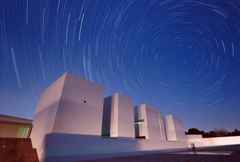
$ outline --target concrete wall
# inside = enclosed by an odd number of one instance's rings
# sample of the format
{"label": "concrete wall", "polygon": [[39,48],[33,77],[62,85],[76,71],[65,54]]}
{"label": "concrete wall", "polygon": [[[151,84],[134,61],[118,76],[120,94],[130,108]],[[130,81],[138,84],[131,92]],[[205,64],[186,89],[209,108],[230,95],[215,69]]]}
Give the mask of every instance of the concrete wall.
{"label": "concrete wall", "polygon": [[134,132],[134,118],[133,103],[133,99],[119,93],[118,93],[104,99],[103,121],[102,127],[103,133],[101,134],[105,135],[109,134],[110,137],[128,137],[133,138],[135,137]]}
{"label": "concrete wall", "polygon": [[172,141],[186,141],[185,130],[184,132],[183,124],[181,119],[173,115],[166,115],[168,116],[164,116],[164,120],[165,128],[166,132],[167,140]]}
{"label": "concrete wall", "polygon": [[191,148],[193,143],[194,143],[195,147],[207,147],[218,146],[229,145],[233,145],[240,144],[240,136],[223,137],[218,137],[206,138],[202,138],[202,135],[186,135],[187,139],[187,143],[189,148]]}
{"label": "concrete wall", "polygon": [[[147,140],[148,139],[151,139],[166,140],[165,132],[164,127],[162,114],[161,110],[145,104],[141,104],[143,105],[136,106],[135,109],[135,118],[136,136],[145,136]],[[137,124],[137,121],[142,120],[143,118],[144,122],[142,123]]]}
{"label": "concrete wall", "polygon": [[61,97],[57,112],[56,117],[52,131],[52,133],[80,134],[92,135],[96,135],[101,136],[102,118],[103,108],[104,88],[99,85],[79,77],[70,73],[67,73],[63,88]]}
{"label": "concrete wall", "polygon": [[46,162],[51,161],[63,162],[84,160],[91,159],[96,159],[121,156],[138,155],[165,152],[175,151],[179,151],[188,150],[186,142],[170,141],[149,140],[145,139],[136,140],[132,138],[123,137],[113,138],[102,138],[98,136],[70,134],[59,134],[53,133],[49,135],[49,141]]}
{"label": "concrete wall", "polygon": [[116,94],[118,97],[118,106],[119,104],[118,113],[119,122],[118,129],[119,129],[118,136],[121,137],[126,137],[135,138],[134,118],[134,112],[133,103],[133,99],[124,95],[118,93]]}
{"label": "concrete wall", "polygon": [[33,129],[30,137],[32,138],[33,147],[37,149],[38,156],[41,161],[44,160],[46,154],[47,148],[47,143],[49,143],[48,135],[52,133],[76,134],[101,135],[102,115],[103,110],[103,106],[104,88],[101,86],[69,73],[66,73],[62,76],[43,92],[41,96],[34,116],[33,123]]}
{"label": "concrete wall", "polygon": [[163,119],[161,110],[158,109],[148,105],[146,105],[147,120],[149,139],[153,139],[166,140],[165,132],[163,123]]}
{"label": "concrete wall", "polygon": [[169,150],[180,149],[187,150],[187,145],[186,141],[172,141],[152,139],[138,139],[137,141],[137,145],[135,149],[137,151],[142,151],[163,150]]}
{"label": "concrete wall", "polygon": [[34,115],[33,122],[33,128],[30,137],[32,140],[33,148],[36,148],[38,155],[40,161],[43,155],[43,158],[45,156],[46,148],[46,144],[48,141],[47,137],[46,139],[46,134],[52,133],[52,131],[57,112],[59,105],[62,92],[65,80],[67,73],[66,73],[62,76],[45,90],[41,95]]}

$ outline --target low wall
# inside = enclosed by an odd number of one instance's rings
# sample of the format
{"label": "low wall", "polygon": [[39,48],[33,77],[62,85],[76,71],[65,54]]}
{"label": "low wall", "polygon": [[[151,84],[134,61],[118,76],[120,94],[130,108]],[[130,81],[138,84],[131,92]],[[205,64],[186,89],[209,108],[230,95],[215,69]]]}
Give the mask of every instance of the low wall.
{"label": "low wall", "polygon": [[185,151],[188,149],[187,146],[186,141],[168,141],[141,139],[137,140],[134,138],[118,137],[120,138],[103,138],[99,136],[87,135],[65,134],[54,133],[48,134],[47,141],[47,146],[46,150],[42,151],[42,155],[43,159],[40,159],[40,161],[46,161],[44,162],[53,161],[63,162],[74,161],[85,160],[105,158],[123,156],[146,154],[165,152],[181,151]]}
{"label": "low wall", "polygon": [[240,136],[223,137],[218,137],[206,138],[202,138],[202,135],[186,135],[187,137],[187,144],[189,148],[191,148],[193,143],[194,143],[195,147],[205,147],[218,146],[229,145],[233,145],[240,144]]}

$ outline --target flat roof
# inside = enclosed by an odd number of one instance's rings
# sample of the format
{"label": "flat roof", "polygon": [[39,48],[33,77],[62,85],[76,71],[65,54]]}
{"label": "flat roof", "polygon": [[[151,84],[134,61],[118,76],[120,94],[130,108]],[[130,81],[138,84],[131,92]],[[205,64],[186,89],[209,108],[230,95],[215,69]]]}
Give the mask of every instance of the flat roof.
{"label": "flat roof", "polygon": [[34,120],[27,119],[16,117],[5,115],[0,114],[0,122],[10,123],[25,124],[31,124],[32,126],[32,121]]}

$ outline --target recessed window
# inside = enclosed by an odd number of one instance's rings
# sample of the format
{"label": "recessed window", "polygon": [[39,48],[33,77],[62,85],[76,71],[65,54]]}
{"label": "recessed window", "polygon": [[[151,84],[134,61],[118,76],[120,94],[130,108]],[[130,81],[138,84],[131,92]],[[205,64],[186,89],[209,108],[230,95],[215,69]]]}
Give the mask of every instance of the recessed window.
{"label": "recessed window", "polygon": [[146,139],[146,137],[144,136],[139,136],[134,138],[138,139]]}
{"label": "recessed window", "polygon": [[135,121],[135,124],[140,124],[144,123],[144,119],[139,120]]}

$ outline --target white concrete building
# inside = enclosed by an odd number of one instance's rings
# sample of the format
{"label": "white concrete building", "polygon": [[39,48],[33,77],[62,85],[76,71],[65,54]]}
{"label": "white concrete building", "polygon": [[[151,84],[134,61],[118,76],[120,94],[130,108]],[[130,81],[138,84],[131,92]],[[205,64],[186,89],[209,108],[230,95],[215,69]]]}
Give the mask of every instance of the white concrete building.
{"label": "white concrete building", "polygon": [[[133,99],[118,93],[104,99],[104,87],[69,73],[65,73],[42,93],[34,116],[32,132],[30,136],[32,140],[33,146],[37,150],[40,161],[74,161],[88,159],[129,155],[149,153],[152,151],[172,151],[178,149],[187,149],[187,142],[184,133],[182,122],[179,118],[172,116],[163,117],[161,110],[145,104],[139,106],[133,107]],[[140,139],[137,137],[145,137],[145,139]]]}
{"label": "white concrete building", "polygon": [[165,152],[187,150],[194,145],[198,150],[202,147],[207,147],[240,144],[240,136],[228,137],[202,138],[202,135],[185,135],[183,124],[181,119],[173,115],[162,116],[161,110],[145,104],[133,107],[133,99],[119,93],[115,94],[104,99],[104,87],[79,77],[70,73],[65,73],[42,93],[37,107],[35,113],[33,121],[4,115],[0,115],[0,137],[23,138],[28,138],[29,134],[32,141],[33,147],[37,149],[37,153],[40,161],[64,162],[95,159],[123,156],[138,155]]}

